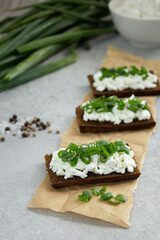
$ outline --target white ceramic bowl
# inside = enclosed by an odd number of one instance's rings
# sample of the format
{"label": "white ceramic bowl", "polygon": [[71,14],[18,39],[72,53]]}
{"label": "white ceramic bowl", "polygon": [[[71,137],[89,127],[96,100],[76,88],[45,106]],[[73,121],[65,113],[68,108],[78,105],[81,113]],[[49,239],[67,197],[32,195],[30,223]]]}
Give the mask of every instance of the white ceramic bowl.
{"label": "white ceramic bowl", "polygon": [[117,29],[122,36],[128,40],[134,45],[138,47],[149,48],[156,47],[160,46],[160,19],[138,18],[130,16],[123,15],[119,13],[115,10],[117,4],[123,0],[113,0],[109,2],[109,7],[112,17],[114,23]]}

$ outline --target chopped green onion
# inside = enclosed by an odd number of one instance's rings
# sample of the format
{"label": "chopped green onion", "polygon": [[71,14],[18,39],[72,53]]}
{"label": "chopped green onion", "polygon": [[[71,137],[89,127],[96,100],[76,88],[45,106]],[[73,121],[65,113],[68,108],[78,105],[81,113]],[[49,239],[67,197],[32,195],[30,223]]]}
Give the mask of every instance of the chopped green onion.
{"label": "chopped green onion", "polygon": [[123,194],[119,194],[114,198],[120,201],[121,202],[126,202],[127,200],[127,199]]}
{"label": "chopped green onion", "polygon": [[[104,193],[107,189],[107,187],[106,186],[102,186],[104,187],[100,190],[96,187],[95,187],[91,189],[92,193],[96,196],[100,196],[101,200],[103,201],[107,201],[109,204],[116,205],[120,204],[122,202],[126,202],[127,200],[127,199],[124,195],[120,194],[118,194],[115,198],[111,192]],[[78,198],[80,201],[87,202],[91,199],[92,199],[92,197],[90,191],[86,190],[82,192],[82,195],[79,195]]]}
{"label": "chopped green onion", "polygon": [[91,201],[89,200],[92,199],[92,196],[90,192],[91,191],[86,190],[82,192],[82,195],[78,195],[78,200],[85,202]]}
{"label": "chopped green onion", "polygon": [[110,198],[107,202],[111,204],[116,205],[121,204],[119,203],[121,202],[116,200],[117,199],[113,197],[112,199],[114,199],[117,201],[110,200]]}
{"label": "chopped green onion", "polygon": [[101,194],[101,197],[102,201],[110,200],[110,199],[114,197],[112,193],[110,192],[106,192],[108,193]]}
{"label": "chopped green onion", "polygon": [[118,69],[112,68],[104,68],[104,67],[100,70],[102,74],[102,76],[98,79],[101,81],[105,78],[111,78],[115,79],[120,76],[124,76],[126,77],[130,75],[141,75],[143,80],[147,79],[148,77],[148,71],[145,69],[147,68],[141,67],[141,69],[136,68],[138,67],[132,66],[131,65],[130,69],[125,66],[121,67],[116,68]]}
{"label": "chopped green onion", "polygon": [[110,155],[106,149],[102,144],[101,147],[101,148],[104,153],[106,157],[110,156]]}
{"label": "chopped green onion", "polygon": [[100,195],[104,194],[106,192],[107,188],[107,186],[103,186],[101,190],[100,191]]}
{"label": "chopped green onion", "polygon": [[119,150],[116,151],[120,152],[126,152],[124,153],[129,154],[130,151],[128,147],[121,145],[123,146],[120,146]]}
{"label": "chopped green onion", "polygon": [[71,161],[71,166],[73,167],[77,165],[78,161],[78,156],[74,156],[76,157]]}
{"label": "chopped green onion", "polygon": [[72,143],[70,143],[68,147],[69,150],[73,151],[77,151],[78,150],[78,146],[76,144]]}
{"label": "chopped green onion", "polygon": [[85,202],[88,202],[89,200],[86,196],[82,195],[78,195],[78,200]]}
{"label": "chopped green onion", "polygon": [[117,107],[117,109],[122,111],[125,108],[135,113],[140,109],[143,110],[148,110],[148,106],[144,104],[142,104],[142,100],[135,97],[126,101],[126,99],[121,99],[116,96],[109,97],[107,98],[104,96],[102,96],[102,97],[91,100],[82,106],[81,107],[82,110],[85,111],[90,114],[95,111],[95,112],[99,113],[104,112],[112,112],[112,110],[116,105]]}
{"label": "chopped green onion", "polygon": [[98,188],[96,187],[91,189],[93,194],[97,196],[101,195],[100,194],[100,192]]}
{"label": "chopped green onion", "polygon": [[108,145],[108,141],[104,140],[99,140],[101,141],[98,141],[97,140],[96,145],[100,147],[101,145],[106,146],[104,145]]}
{"label": "chopped green onion", "polygon": [[91,156],[86,157],[82,156],[81,157],[82,162],[83,162],[88,165],[89,163],[90,165],[91,160]]}
{"label": "chopped green onion", "polygon": [[[58,155],[61,160],[65,162],[70,162],[71,166],[76,166],[78,159],[79,159],[87,165],[91,163],[92,159],[91,157],[94,155],[98,154],[100,156],[100,160],[103,164],[104,163],[107,161],[108,157],[112,156],[115,152],[124,152],[127,154],[129,154],[130,150],[124,141],[119,141],[108,143],[107,141],[103,140],[102,141],[98,141],[95,143],[83,144],[79,146],[73,143],[70,143],[68,147],[66,149],[59,152]],[[105,192],[106,190],[105,186],[101,191],[100,189],[101,193],[105,187]]]}
{"label": "chopped green onion", "polygon": [[92,195],[91,195],[90,191],[86,190],[84,192],[83,190],[83,195],[87,197],[89,200],[92,199]]}

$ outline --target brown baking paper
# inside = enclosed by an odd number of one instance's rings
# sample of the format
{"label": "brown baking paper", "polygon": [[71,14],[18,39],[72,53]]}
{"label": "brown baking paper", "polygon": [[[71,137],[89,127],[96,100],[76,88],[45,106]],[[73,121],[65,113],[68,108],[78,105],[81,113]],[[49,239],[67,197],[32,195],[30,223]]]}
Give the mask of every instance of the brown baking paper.
{"label": "brown baking paper", "polygon": [[[118,206],[113,206],[101,201],[98,197],[93,197],[92,200],[87,203],[78,201],[77,196],[82,193],[83,190],[95,187],[95,185],[77,186],[61,189],[54,189],[50,184],[48,174],[47,174],[36,191],[29,205],[29,208],[47,208],[57,212],[67,212],[69,211],[90,217],[99,219],[128,228],[130,225],[129,221],[130,213],[133,203],[132,195],[137,185],[137,179],[123,182],[107,184],[109,193],[110,191],[115,195],[120,193],[125,195],[128,199],[126,203],[119,204]],[[77,119],[75,119],[69,129],[62,134],[62,143],[60,147],[66,147],[71,142],[78,144],[87,143],[103,139],[111,141],[118,140],[124,140],[129,143],[134,151],[136,160],[140,169],[142,169],[144,156],[147,150],[147,145],[150,137],[154,131],[154,128],[146,130],[117,132],[94,134],[83,134],[79,132],[79,129]],[[160,68],[160,60],[148,60],[135,56],[111,46],[108,48],[108,53],[101,66],[112,67],[116,67],[125,65],[129,66],[134,64],[138,67],[144,66],[150,70],[154,70],[157,75]],[[155,118],[155,108],[154,104],[156,97],[143,97],[147,102],[154,118]],[[91,99],[92,97],[91,92],[85,96],[84,101]],[[99,188],[100,188],[104,185],[98,184]]]}

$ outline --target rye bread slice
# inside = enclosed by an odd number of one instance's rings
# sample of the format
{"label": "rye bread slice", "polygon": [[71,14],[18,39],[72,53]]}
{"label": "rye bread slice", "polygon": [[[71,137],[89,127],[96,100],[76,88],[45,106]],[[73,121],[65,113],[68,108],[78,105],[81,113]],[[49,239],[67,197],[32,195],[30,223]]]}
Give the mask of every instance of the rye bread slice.
{"label": "rye bread slice", "polygon": [[94,86],[93,85],[94,82],[93,75],[89,75],[88,77],[92,93],[95,97],[99,97],[103,95],[107,97],[114,95],[118,96],[119,97],[128,97],[132,95],[133,93],[136,96],[146,96],[159,95],[160,93],[160,84],[158,80],[157,82],[157,86],[154,88],[150,88],[142,90],[126,89],[122,91],[111,91],[105,90],[101,92],[96,90]]}
{"label": "rye bread slice", "polygon": [[134,171],[135,172],[129,173],[131,172],[127,172],[123,174],[119,173],[113,173],[106,175],[101,175],[95,174],[90,172],[86,178],[84,179],[81,178],[76,176],[72,178],[66,179],[64,179],[64,176],[59,176],[50,169],[50,163],[52,158],[52,154],[48,155],[45,155],[45,159],[46,169],[48,172],[51,185],[55,188],[62,188],[77,185],[93,184],[102,183],[113,182],[117,182],[125,180],[135,179],[139,177],[140,176],[140,172],[137,166]]}
{"label": "rye bread slice", "polygon": [[76,109],[76,113],[81,133],[99,133],[116,131],[137,130],[145,129],[153,127],[157,124],[156,123],[151,114],[151,118],[148,120],[144,120],[140,121],[137,119],[136,119],[131,123],[124,123],[116,124],[116,125],[110,122],[106,122],[90,121],[84,121],[83,118],[83,112],[79,105]]}

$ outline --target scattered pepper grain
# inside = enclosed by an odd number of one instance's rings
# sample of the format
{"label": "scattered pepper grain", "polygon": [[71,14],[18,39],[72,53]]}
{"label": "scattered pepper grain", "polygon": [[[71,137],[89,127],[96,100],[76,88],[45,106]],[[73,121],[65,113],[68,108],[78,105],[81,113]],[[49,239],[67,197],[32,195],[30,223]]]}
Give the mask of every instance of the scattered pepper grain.
{"label": "scattered pepper grain", "polygon": [[15,120],[16,118],[17,120],[17,115],[15,113],[12,118]]}
{"label": "scattered pepper grain", "polygon": [[28,138],[30,136],[30,132],[28,132],[27,135]]}
{"label": "scattered pepper grain", "polygon": [[27,135],[26,133],[22,133],[22,137],[24,138],[28,136]]}
{"label": "scattered pepper grain", "polygon": [[24,125],[24,126],[28,127],[29,123],[27,120]]}
{"label": "scattered pepper grain", "polygon": [[51,124],[48,120],[46,124],[49,128],[51,125]]}
{"label": "scattered pepper grain", "polygon": [[43,130],[47,128],[48,127],[44,124],[45,125],[42,125]]}

